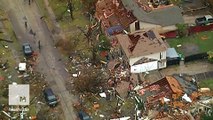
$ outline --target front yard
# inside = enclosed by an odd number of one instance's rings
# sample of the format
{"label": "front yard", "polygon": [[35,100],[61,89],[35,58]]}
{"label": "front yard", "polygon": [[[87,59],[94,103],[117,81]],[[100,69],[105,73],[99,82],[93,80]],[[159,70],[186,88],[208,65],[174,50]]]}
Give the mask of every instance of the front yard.
{"label": "front yard", "polygon": [[[172,47],[176,48],[177,52],[184,54],[186,56],[195,54],[205,52],[209,52],[207,51],[213,50],[213,31],[206,31],[208,32],[203,32],[197,33],[187,37],[178,38],[168,39],[167,41],[170,46],[171,47]],[[181,47],[177,47],[177,45],[181,45]]]}

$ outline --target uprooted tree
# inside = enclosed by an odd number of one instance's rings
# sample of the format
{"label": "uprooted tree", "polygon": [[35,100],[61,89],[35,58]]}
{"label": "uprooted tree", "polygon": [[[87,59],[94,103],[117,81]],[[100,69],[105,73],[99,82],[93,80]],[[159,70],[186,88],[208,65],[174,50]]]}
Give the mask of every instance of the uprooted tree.
{"label": "uprooted tree", "polygon": [[74,80],[74,86],[75,90],[79,93],[86,93],[84,92],[97,93],[95,92],[99,91],[99,87],[103,85],[105,83],[106,77],[104,75],[102,70],[100,69],[98,69],[92,66],[88,67],[84,68],[86,69],[81,70],[81,74]]}

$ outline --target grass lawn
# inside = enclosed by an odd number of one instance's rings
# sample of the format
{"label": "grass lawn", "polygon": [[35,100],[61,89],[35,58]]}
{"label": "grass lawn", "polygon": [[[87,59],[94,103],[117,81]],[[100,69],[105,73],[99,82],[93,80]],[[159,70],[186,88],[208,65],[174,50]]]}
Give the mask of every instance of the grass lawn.
{"label": "grass lawn", "polygon": [[207,79],[209,80],[204,80],[201,82],[199,84],[200,87],[207,87],[211,89],[212,91],[213,89],[213,79]]}
{"label": "grass lawn", "polygon": [[69,12],[67,10],[67,3],[66,1],[62,2],[61,0],[51,0],[49,3],[53,10],[56,16],[56,18],[60,24],[61,26],[64,30],[72,28],[72,29],[76,27],[75,26],[85,27],[89,22],[85,16],[83,15],[82,8],[82,4],[80,0],[75,0],[71,1],[73,2],[74,9],[73,14],[74,20],[71,20]]}
{"label": "grass lawn", "polygon": [[[18,53],[20,52],[16,51],[15,52],[15,48],[17,50],[21,49],[19,42],[17,40],[12,28],[12,26],[10,22],[7,18],[7,16],[4,11],[0,10],[0,17],[6,19],[1,21],[1,22],[3,25],[3,29],[0,34],[0,38],[5,39],[9,39],[14,42],[11,42],[13,43],[2,41],[0,41],[0,64],[2,64],[8,61],[8,67],[6,70],[0,69],[0,77],[4,78],[4,80],[1,80],[0,83],[0,89],[1,87],[0,94],[0,104],[8,104],[8,95],[7,97],[8,91],[8,84],[11,84],[12,82],[21,83],[21,79],[19,78],[18,77],[17,71],[15,69],[16,66],[18,65],[16,61],[20,59],[17,54]],[[6,48],[3,46],[8,46],[8,48]]]}
{"label": "grass lawn", "polygon": [[[193,54],[193,51],[198,53],[205,52],[212,50],[213,50],[213,31],[208,31],[206,32],[201,32],[187,37],[179,38],[168,39],[167,42],[169,43],[170,47],[172,47],[176,48],[176,50],[180,53],[186,54],[186,49],[192,46],[194,46],[198,48],[190,49],[192,54]],[[177,44],[178,46],[179,44],[183,45],[179,48],[177,48]],[[185,46],[185,50],[184,48]]]}
{"label": "grass lawn", "polygon": [[[86,42],[85,37],[81,31],[77,28],[77,26],[82,27],[80,28],[85,29],[89,22],[88,18],[86,18],[82,11],[83,7],[81,0],[72,0],[73,6],[74,6],[73,9],[74,9],[73,14],[74,20],[71,20],[69,12],[67,10],[67,1],[57,0],[49,0],[49,5],[52,9],[56,17],[56,20],[59,24],[66,38],[65,42],[69,41],[74,44],[76,45],[72,47],[70,48],[75,49],[74,48],[82,50],[83,49],[87,49],[86,52],[88,49],[88,45]],[[54,25],[49,16],[45,5],[44,0],[38,0],[37,4],[38,3],[39,4],[42,14],[44,14],[46,23],[47,23],[48,27],[50,30],[51,31],[53,30],[55,25]],[[66,52],[72,51],[71,49],[67,51],[66,48],[67,47],[62,45],[69,45],[69,49],[71,45],[68,44],[70,43],[64,44],[64,41],[60,41],[63,43],[59,43],[57,44],[62,44],[61,49],[60,49],[59,45],[58,47],[63,54],[66,54]]]}
{"label": "grass lawn", "polygon": [[[11,80],[15,82],[20,82],[20,80],[17,76],[17,71],[15,69],[16,66],[18,65],[17,60],[19,60],[21,59],[18,54],[20,53],[18,52],[20,50],[21,52],[21,48],[19,42],[17,40],[15,35],[11,24],[9,20],[5,20],[0,22],[4,23],[3,24],[4,28],[4,33],[0,33],[0,38],[6,39],[10,39],[14,42],[11,43],[3,41],[0,41],[0,63],[4,63],[4,62],[8,61],[9,67],[6,71],[2,71],[1,69],[0,74],[1,76],[5,77],[6,80],[8,76],[12,75],[12,76]],[[4,18],[7,18],[6,13],[5,15],[4,11],[0,11],[0,16]],[[6,44],[9,48],[5,48]],[[14,51],[14,49],[19,50],[17,51]],[[12,47],[13,49],[11,49]]]}

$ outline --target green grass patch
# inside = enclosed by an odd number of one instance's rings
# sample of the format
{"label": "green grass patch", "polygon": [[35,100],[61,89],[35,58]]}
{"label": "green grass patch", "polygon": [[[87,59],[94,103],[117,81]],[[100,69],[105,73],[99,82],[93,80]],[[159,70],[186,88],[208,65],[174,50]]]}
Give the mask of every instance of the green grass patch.
{"label": "green grass patch", "polygon": [[[4,33],[0,33],[2,38],[9,39],[13,41],[12,43],[7,42],[3,41],[0,41],[0,63],[6,63],[4,62],[8,61],[8,66],[9,66],[7,70],[3,71],[4,70],[0,70],[0,75],[4,77],[6,79],[4,80],[10,79],[10,82],[15,82],[20,83],[20,79],[17,76],[17,70],[16,72],[15,67],[18,65],[17,60],[21,59],[20,58],[17,54],[21,53],[17,51],[14,50],[21,50],[21,48],[19,42],[17,40],[11,24],[9,20],[7,19],[7,15],[3,12],[5,11],[0,11],[1,17],[5,18],[5,20],[4,21],[0,21],[2,22],[4,27],[3,32]],[[4,46],[6,45],[10,47],[9,48],[5,48]],[[7,78],[10,76],[11,76],[11,78]]]}
{"label": "green grass patch", "polygon": [[36,114],[36,104],[33,104],[29,106],[29,114],[28,112],[29,116],[35,116]]}
{"label": "green grass patch", "polygon": [[202,87],[206,87],[211,89],[212,91],[213,89],[213,79],[207,79],[209,80],[204,80],[199,83],[199,86]]}
{"label": "green grass patch", "polygon": [[74,20],[71,20],[69,12],[67,10],[67,1],[53,0],[51,0],[50,3],[50,5],[54,12],[57,20],[61,26],[64,30],[68,30],[67,29],[72,31],[73,29],[77,29],[76,26],[85,27],[89,22],[85,16],[83,14],[82,5],[80,0],[74,0],[72,1],[73,5],[73,10],[74,8],[73,14]]}
{"label": "green grass patch", "polygon": [[[197,33],[193,35],[186,37],[179,38],[169,39],[166,41],[169,43],[170,47],[178,48],[177,47],[177,45],[181,44],[182,46],[185,45],[186,45],[187,48],[187,45],[193,45],[198,46],[199,50],[198,52],[206,52],[212,50],[213,50],[213,31],[206,31],[208,32],[203,32]],[[176,50],[180,53],[183,53],[184,55],[184,50],[181,49],[181,47]]]}
{"label": "green grass patch", "polygon": [[[0,81],[0,89],[1,87],[0,96],[1,96],[0,100],[0,104],[8,104],[8,84],[11,84],[12,82],[21,83],[21,80],[18,76],[17,70],[15,70],[15,66],[16,68],[18,64],[17,60],[19,60],[20,59],[18,53],[19,55],[19,52],[15,50],[21,50],[21,48],[19,43],[17,40],[15,35],[11,24],[9,20],[8,19],[7,15],[4,11],[0,10],[0,15],[3,19],[1,22],[3,26],[2,29],[2,33],[0,33],[0,38],[5,39],[7,39],[13,41],[12,43],[10,42],[0,41],[0,64],[4,64],[7,60],[7,69],[5,70],[1,68],[0,69],[0,77],[2,77],[5,79]],[[8,46],[8,48],[3,47],[5,46]]]}

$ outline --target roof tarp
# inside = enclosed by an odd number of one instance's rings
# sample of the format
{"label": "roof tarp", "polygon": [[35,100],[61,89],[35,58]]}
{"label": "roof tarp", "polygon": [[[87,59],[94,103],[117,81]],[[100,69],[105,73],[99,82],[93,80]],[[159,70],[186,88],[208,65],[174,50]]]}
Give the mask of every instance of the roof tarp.
{"label": "roof tarp", "polygon": [[114,26],[107,29],[106,32],[110,35],[112,35],[116,33],[119,33],[125,29],[120,25],[116,25],[118,26]]}

